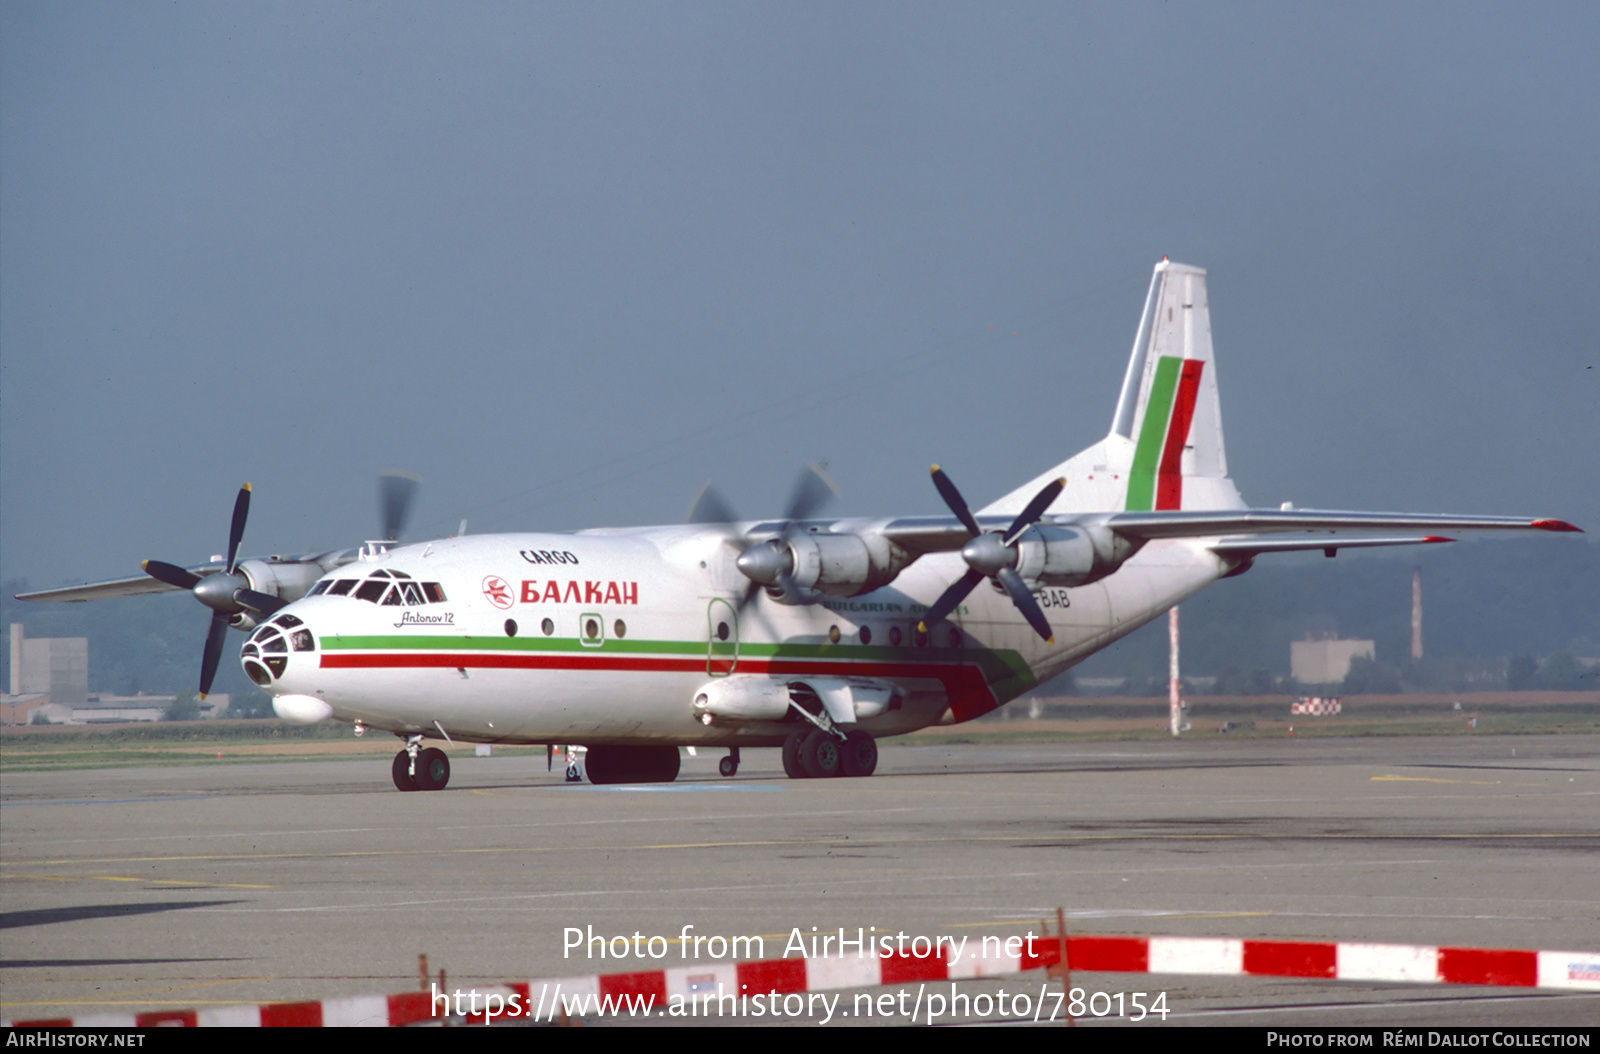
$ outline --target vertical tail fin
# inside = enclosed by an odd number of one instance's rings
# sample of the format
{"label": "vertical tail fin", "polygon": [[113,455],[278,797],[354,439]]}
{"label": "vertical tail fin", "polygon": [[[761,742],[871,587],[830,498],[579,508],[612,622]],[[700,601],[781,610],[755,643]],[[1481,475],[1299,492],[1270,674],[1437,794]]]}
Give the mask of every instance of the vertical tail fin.
{"label": "vertical tail fin", "polygon": [[1050,509],[1055,512],[1243,508],[1244,502],[1228,477],[1203,269],[1162,260],[1156,266],[1109,433],[1105,439],[986,507],[984,513],[1016,512],[1051,479],[1065,476],[1068,486]]}

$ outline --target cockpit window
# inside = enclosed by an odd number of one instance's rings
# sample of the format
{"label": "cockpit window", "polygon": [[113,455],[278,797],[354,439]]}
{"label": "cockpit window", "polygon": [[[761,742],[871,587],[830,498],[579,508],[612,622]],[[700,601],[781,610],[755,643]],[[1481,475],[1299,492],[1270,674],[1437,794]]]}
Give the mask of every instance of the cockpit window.
{"label": "cockpit window", "polygon": [[354,595],[359,599],[377,603],[387,590],[390,583],[384,579],[373,578],[361,584]]}
{"label": "cockpit window", "polygon": [[328,580],[323,580],[316,583],[307,595],[310,596],[315,596],[326,592],[333,583]]}
{"label": "cockpit window", "polygon": [[347,596],[383,606],[415,606],[447,602],[447,595],[439,582],[418,582],[403,571],[375,570],[366,580],[343,579],[319,582],[309,595],[324,593],[330,596]]}

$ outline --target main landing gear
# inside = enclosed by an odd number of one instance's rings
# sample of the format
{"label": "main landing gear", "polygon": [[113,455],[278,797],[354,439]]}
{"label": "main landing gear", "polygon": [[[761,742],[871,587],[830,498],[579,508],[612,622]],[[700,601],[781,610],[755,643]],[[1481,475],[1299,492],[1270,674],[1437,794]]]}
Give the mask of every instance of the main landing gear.
{"label": "main landing gear", "polygon": [[450,774],[450,763],[447,755],[438,748],[421,748],[421,736],[412,736],[407,738],[406,747],[395,756],[392,766],[392,775],[395,786],[402,791],[428,790],[435,791],[444,789],[448,782]]}
{"label": "main landing gear", "polygon": [[842,740],[833,732],[818,728],[791,731],[782,748],[782,759],[785,772],[791,778],[825,778],[842,775],[852,777],[870,776],[875,770],[879,755],[875,741],[868,733],[857,730],[845,734]]}

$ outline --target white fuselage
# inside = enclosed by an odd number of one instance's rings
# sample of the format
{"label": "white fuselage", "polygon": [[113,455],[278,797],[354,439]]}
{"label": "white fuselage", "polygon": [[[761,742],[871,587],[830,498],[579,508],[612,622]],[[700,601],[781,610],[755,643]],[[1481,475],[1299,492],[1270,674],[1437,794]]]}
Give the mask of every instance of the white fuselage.
{"label": "white fuselage", "polygon": [[[749,584],[736,570],[725,532],[690,525],[563,534],[481,535],[404,546],[340,568],[324,581],[354,580],[342,596],[320,591],[280,611],[300,621],[314,648],[282,652],[281,673],[264,686],[275,696],[319,700],[338,718],[406,735],[441,729],[455,740],[517,743],[777,745],[794,725],[772,720],[702,723],[691,704],[704,685],[730,675],[862,677],[896,685],[904,702],[859,724],[877,737],[980,716],[1130,632],[1232,569],[1200,540],[1153,542],[1106,579],[1076,588],[1040,588],[1036,594],[1056,636],[1052,645],[1038,638],[1005,594],[983,582],[950,618],[918,634],[919,616],[966,569],[957,553],[928,554],[876,592],[806,605],[781,605],[759,592],[738,611]],[[377,603],[354,594],[377,571],[442,588],[443,601]],[[244,649],[249,672],[253,645],[266,627]]]}

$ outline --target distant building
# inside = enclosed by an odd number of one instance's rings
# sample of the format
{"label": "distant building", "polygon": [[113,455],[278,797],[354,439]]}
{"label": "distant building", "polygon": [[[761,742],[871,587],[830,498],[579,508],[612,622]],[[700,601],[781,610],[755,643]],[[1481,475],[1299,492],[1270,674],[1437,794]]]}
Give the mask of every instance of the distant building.
{"label": "distant building", "polygon": [[1311,639],[1291,642],[1291,675],[1296,682],[1308,685],[1324,685],[1342,682],[1348,674],[1353,660],[1358,657],[1372,661],[1375,657],[1375,642],[1370,640],[1338,639],[1330,636],[1320,639]]}
{"label": "distant building", "polygon": [[49,694],[52,703],[70,706],[86,703],[88,694],[88,638],[47,638],[25,639],[23,623],[12,623],[10,627],[10,695]]}
{"label": "distant building", "polygon": [[[25,638],[23,623],[10,624],[10,692],[0,698],[0,724],[29,724],[36,720],[53,724],[84,724],[162,720],[177,697],[170,695],[117,696],[107,693],[88,694],[88,638]],[[229,706],[229,695],[215,692],[198,705],[201,718],[221,717]]]}

